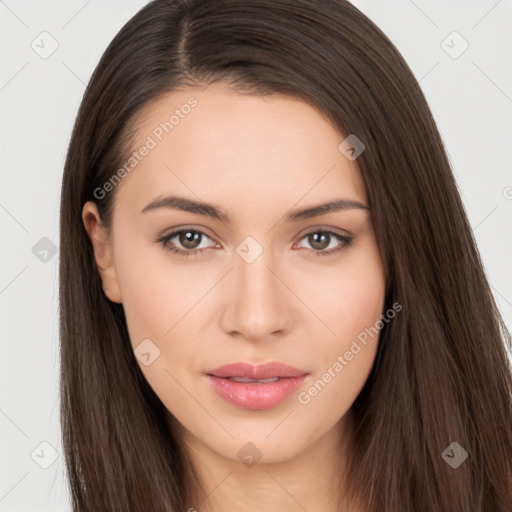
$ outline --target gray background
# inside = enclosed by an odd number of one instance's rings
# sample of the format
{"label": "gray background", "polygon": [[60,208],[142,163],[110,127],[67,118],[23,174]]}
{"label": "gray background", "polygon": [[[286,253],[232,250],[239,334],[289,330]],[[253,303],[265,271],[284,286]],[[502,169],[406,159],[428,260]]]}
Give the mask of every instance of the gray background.
{"label": "gray background", "polygon": [[[120,28],[147,1],[63,1],[59,2],[0,0],[0,41],[1,45],[0,100],[1,159],[0,220],[2,243],[0,274],[0,352],[0,511],[70,511],[60,444],[58,382],[58,255],[51,252],[58,247],[58,206],[63,163],[76,112],[87,82],[104,49]],[[512,139],[512,0],[434,1],[419,0],[373,1],[352,1],[390,37],[410,65],[426,95],[447,149],[493,290],[509,330],[512,326],[512,251],[510,222],[512,215],[512,169],[510,150]],[[59,44],[57,50],[44,60],[30,45],[39,45],[38,52],[51,49],[51,37]],[[470,44],[467,50],[455,59],[463,43],[455,31]],[[52,446],[58,458],[52,463]],[[44,30],[52,36],[39,36]]]}

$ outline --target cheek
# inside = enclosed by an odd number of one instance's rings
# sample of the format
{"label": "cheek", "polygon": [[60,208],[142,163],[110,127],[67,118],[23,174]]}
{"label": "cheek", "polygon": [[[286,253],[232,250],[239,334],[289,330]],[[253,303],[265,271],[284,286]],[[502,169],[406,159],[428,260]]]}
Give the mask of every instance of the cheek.
{"label": "cheek", "polygon": [[212,276],[212,270],[205,266],[203,272],[195,271],[189,265],[186,270],[183,265],[175,262],[165,249],[139,243],[130,243],[124,238],[122,251],[116,261],[116,268],[120,285],[127,326],[131,344],[137,356],[139,351],[138,347],[147,347],[159,355],[148,367],[137,357],[139,365],[149,382],[158,394],[160,390],[177,385],[170,376],[170,373],[181,382],[188,377],[186,370],[197,367],[197,354],[201,349],[205,336],[201,332],[202,321],[208,302],[207,292],[215,280]]}
{"label": "cheek", "polygon": [[186,369],[194,367],[194,357],[198,349],[196,342],[197,337],[190,328],[195,311],[193,305],[198,301],[200,292],[204,293],[204,285],[190,282],[190,272],[186,272],[178,265],[174,265],[163,249],[161,253],[153,247],[141,247],[135,244],[131,248],[128,243],[124,243],[122,254],[116,260],[116,267],[122,295],[123,304],[130,341],[135,353],[137,362],[149,385],[169,409],[174,409],[187,400],[187,395],[183,391],[179,383],[186,384],[188,389]]}
{"label": "cheek", "polygon": [[173,265],[171,258],[163,249],[149,245],[123,243],[122,252],[116,260],[116,267],[121,290],[124,309],[132,343],[136,345],[141,339],[148,338],[163,341],[172,336],[172,331],[174,327],[192,305],[196,292],[197,285],[190,281],[190,273],[184,272],[179,265]]}
{"label": "cheek", "polygon": [[316,282],[315,293],[308,295],[320,317],[333,332],[329,332],[319,324],[317,325],[328,334],[316,337],[315,356],[317,360],[315,375],[310,376],[298,398],[298,402],[313,412],[330,416],[333,420],[343,415],[348,410],[366,382],[376,355],[380,333],[378,320],[383,313],[385,293],[385,280],[378,252],[374,250],[355,252],[353,259],[347,259],[337,272],[327,271],[324,280],[320,274]]}
{"label": "cheek", "polygon": [[325,326],[320,326],[325,334],[321,339],[325,339],[329,346],[343,349],[344,345],[368,327],[374,325],[383,311],[385,291],[385,279],[378,251],[375,246],[369,246],[347,254],[347,258],[336,267],[327,267],[317,270],[315,278],[308,281],[301,294],[308,298],[308,303]]}

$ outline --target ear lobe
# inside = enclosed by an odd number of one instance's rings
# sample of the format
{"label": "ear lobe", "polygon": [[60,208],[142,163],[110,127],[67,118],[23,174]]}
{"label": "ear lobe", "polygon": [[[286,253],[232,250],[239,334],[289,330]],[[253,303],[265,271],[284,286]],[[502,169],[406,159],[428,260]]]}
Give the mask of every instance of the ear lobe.
{"label": "ear lobe", "polygon": [[93,246],[95,261],[103,282],[103,288],[107,297],[113,302],[122,303],[120,290],[115,266],[114,257],[108,234],[103,227],[101,221],[97,206],[94,202],[90,201],[85,203],[82,212],[82,218],[86,230]]}

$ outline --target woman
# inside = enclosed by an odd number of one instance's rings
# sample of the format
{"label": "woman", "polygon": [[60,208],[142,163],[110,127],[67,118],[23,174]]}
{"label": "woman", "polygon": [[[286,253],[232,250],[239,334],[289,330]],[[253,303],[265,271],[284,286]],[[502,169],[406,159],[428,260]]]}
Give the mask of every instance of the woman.
{"label": "woman", "polygon": [[243,510],[508,512],[512,506],[512,375],[506,349],[511,339],[496,307],[438,130],[417,81],[393,44],[370,20],[344,0],[154,0],[139,11],[116,35],[94,72],[82,102],[68,150],[62,186],[60,276],[62,428],[74,511],[206,511]]}

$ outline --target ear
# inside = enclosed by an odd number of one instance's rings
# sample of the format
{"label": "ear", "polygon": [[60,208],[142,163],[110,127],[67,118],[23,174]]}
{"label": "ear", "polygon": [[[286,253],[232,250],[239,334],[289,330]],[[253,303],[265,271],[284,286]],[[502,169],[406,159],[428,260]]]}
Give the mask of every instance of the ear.
{"label": "ear", "polygon": [[101,223],[101,219],[96,205],[93,201],[85,202],[82,212],[82,218],[86,230],[93,246],[95,261],[103,282],[103,288],[106,296],[113,302],[122,303],[120,290],[114,261],[113,252],[108,235]]}

